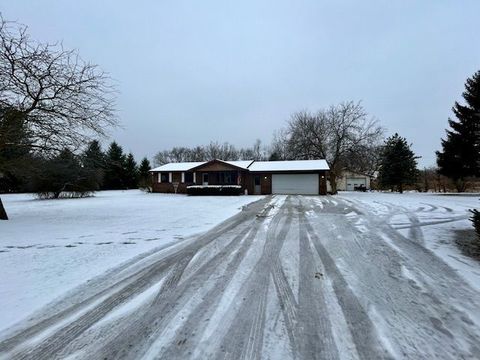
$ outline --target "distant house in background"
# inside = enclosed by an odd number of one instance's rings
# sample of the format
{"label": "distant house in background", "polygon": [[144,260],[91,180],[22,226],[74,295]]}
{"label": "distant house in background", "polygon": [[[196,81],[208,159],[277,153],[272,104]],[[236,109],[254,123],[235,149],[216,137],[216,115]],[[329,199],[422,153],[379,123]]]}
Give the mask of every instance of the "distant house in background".
{"label": "distant house in background", "polygon": [[225,161],[217,159],[206,162],[169,163],[151,170],[152,176],[152,191],[164,193],[187,193],[187,186],[194,185],[210,186],[229,185],[241,186],[243,192],[249,194],[296,194],[315,195],[327,193],[326,176],[329,169],[327,162],[323,160],[273,161]]}

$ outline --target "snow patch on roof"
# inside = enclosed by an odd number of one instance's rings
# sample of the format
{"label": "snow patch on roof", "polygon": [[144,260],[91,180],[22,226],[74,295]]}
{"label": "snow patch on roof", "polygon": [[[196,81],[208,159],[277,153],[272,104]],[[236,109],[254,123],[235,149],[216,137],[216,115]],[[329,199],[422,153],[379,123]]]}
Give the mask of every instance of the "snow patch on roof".
{"label": "snow patch on roof", "polygon": [[[246,170],[255,171],[306,171],[329,170],[329,166],[325,160],[303,160],[281,161],[255,161],[251,160],[229,161],[225,161],[218,159],[217,160]],[[164,172],[187,171],[197,167],[209,163],[207,162],[179,162],[177,163],[169,163],[150,170],[152,172]]]}
{"label": "snow patch on roof", "polygon": [[193,168],[201,165],[205,163],[206,162],[179,162],[177,163],[168,163],[150,170],[152,172],[164,172],[183,171],[187,171]]}
{"label": "snow patch on roof", "polygon": [[231,161],[227,161],[219,160],[228,164],[239,167],[244,169],[248,169],[248,167],[254,162],[253,160],[249,160]]}
{"label": "snow patch on roof", "polygon": [[251,164],[248,169],[251,171],[309,171],[326,170],[330,170],[326,160],[303,160],[281,161],[256,161]]}

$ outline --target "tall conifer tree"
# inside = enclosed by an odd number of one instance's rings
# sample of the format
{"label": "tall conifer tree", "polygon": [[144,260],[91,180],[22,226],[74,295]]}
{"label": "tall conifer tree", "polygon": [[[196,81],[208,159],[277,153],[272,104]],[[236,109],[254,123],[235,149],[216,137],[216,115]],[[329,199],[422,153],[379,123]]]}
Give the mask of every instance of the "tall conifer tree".
{"label": "tall conifer tree", "polygon": [[132,153],[129,153],[126,158],[125,165],[125,181],[127,188],[132,189],[137,188],[138,186],[138,169],[137,164]]}
{"label": "tall conifer tree", "polygon": [[122,147],[114,141],[110,145],[107,151],[106,156],[106,162],[104,184],[104,189],[125,189],[127,186],[125,179],[126,178],[125,174],[126,160]]}
{"label": "tall conifer tree", "polygon": [[388,138],[385,142],[380,160],[379,180],[381,185],[385,187],[389,187],[402,193],[405,185],[414,183],[418,175],[417,164],[416,158],[418,158],[411,149],[406,139],[400,136],[396,132],[396,134]]}
{"label": "tall conifer tree", "polygon": [[449,119],[448,121],[451,129],[446,131],[447,135],[446,139],[442,139],[442,151],[437,151],[437,163],[439,167],[439,173],[450,178],[454,181],[459,192],[464,191],[466,187],[466,179],[470,177],[480,176],[480,71],[477,71],[471,78],[467,79],[462,97],[465,101],[465,105],[456,102],[452,110],[457,120]]}

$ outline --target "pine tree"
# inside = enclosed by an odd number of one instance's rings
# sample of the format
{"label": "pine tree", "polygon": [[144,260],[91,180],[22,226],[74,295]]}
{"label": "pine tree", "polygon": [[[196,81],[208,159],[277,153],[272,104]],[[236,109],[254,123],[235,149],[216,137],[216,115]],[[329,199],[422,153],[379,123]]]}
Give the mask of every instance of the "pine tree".
{"label": "pine tree", "polygon": [[95,185],[96,190],[100,189],[103,185],[106,164],[105,159],[105,155],[102,150],[99,141],[93,139],[88,145],[86,149],[82,155],[82,163],[84,167],[85,171],[88,171],[93,179],[95,179],[96,187]]}
{"label": "pine tree", "polygon": [[58,198],[67,194],[71,197],[82,197],[90,194],[97,189],[97,185],[96,179],[81,163],[79,157],[66,148],[57,155],[51,159],[43,158],[38,158],[37,161],[40,166],[32,175],[32,181],[33,191],[43,198]]}
{"label": "pine tree", "polygon": [[106,158],[104,184],[103,189],[125,189],[127,185],[126,182],[126,174],[125,170],[126,166],[126,158],[121,147],[114,140],[110,145],[107,151]]}
{"label": "pine tree", "polygon": [[474,210],[470,210],[472,214],[472,217],[469,219],[472,221],[475,231],[477,235],[478,245],[480,245],[480,211],[476,209],[472,209]]}
{"label": "pine tree", "polygon": [[480,176],[480,70],[470,78],[466,80],[465,89],[462,95],[465,101],[465,105],[461,105],[457,101],[452,109],[457,121],[450,119],[448,120],[451,130],[447,130],[447,135],[446,139],[442,139],[442,145],[443,151],[437,151],[437,162],[440,174],[444,175],[454,180],[458,191],[461,192],[466,189],[466,179],[470,177]]}
{"label": "pine tree", "polygon": [[92,140],[88,145],[82,156],[82,161],[85,166],[92,168],[105,168],[105,155],[102,150],[101,146],[98,140]]}
{"label": "pine tree", "polygon": [[411,149],[405,138],[402,137],[396,134],[388,138],[385,142],[380,160],[379,182],[384,187],[388,187],[401,193],[403,192],[404,185],[410,184],[414,183],[418,175],[416,156]]}
{"label": "pine tree", "polygon": [[24,190],[24,179],[29,175],[32,166],[30,132],[27,127],[25,114],[13,109],[0,107],[0,192],[7,192]]}
{"label": "pine tree", "polygon": [[149,160],[145,157],[142,160],[138,169],[139,173],[139,187],[142,188],[146,188],[150,186],[151,184],[151,179],[150,181],[151,176],[150,172],[151,168]]}
{"label": "pine tree", "polygon": [[127,157],[126,156],[125,167],[125,183],[127,187],[127,188],[131,189],[138,188],[138,169],[134,157],[132,153],[129,153]]}

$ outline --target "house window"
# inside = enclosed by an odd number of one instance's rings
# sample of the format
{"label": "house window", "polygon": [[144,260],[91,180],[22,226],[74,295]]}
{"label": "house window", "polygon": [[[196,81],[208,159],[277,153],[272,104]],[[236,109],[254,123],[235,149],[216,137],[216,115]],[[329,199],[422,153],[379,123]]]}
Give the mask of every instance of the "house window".
{"label": "house window", "polygon": [[161,183],[168,183],[169,181],[169,173],[161,173]]}
{"label": "house window", "polygon": [[185,183],[191,183],[195,182],[193,180],[193,173],[191,172],[185,172],[185,177],[184,175]]}
{"label": "house window", "polygon": [[254,177],[254,185],[256,186],[260,186],[261,184],[260,175],[259,177],[258,175]]}
{"label": "house window", "polygon": [[220,184],[231,185],[233,185],[237,184],[237,172],[233,171],[228,171],[224,172],[220,172],[218,173],[219,181]]}

